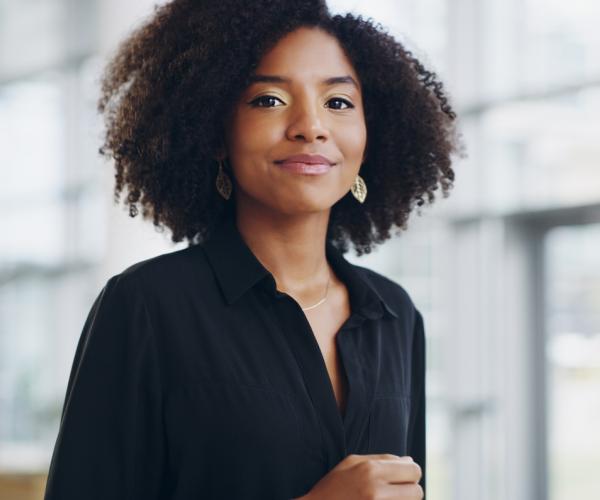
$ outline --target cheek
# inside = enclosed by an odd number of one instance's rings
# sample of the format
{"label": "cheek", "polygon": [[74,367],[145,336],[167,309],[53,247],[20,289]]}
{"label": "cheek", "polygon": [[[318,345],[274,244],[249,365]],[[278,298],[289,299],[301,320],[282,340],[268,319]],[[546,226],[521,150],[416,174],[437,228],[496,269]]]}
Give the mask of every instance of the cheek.
{"label": "cheek", "polygon": [[346,163],[355,167],[358,169],[361,164],[362,158],[366,145],[367,136],[365,124],[356,124],[356,125],[346,130],[344,134],[337,139],[338,144],[344,156]]}
{"label": "cheek", "polygon": [[280,134],[279,128],[273,119],[269,120],[268,117],[261,117],[256,114],[240,114],[233,124],[232,130],[233,134],[232,143],[233,149],[237,150],[238,154],[247,155],[257,153],[265,154],[265,152],[270,150],[272,145]]}
{"label": "cheek", "polygon": [[237,182],[247,191],[252,192],[256,191],[257,186],[265,186],[264,176],[268,170],[267,162],[269,161],[273,145],[277,142],[275,138],[276,130],[272,123],[267,125],[265,121],[249,115],[239,115],[232,124],[231,130],[232,134],[229,149],[230,159]]}

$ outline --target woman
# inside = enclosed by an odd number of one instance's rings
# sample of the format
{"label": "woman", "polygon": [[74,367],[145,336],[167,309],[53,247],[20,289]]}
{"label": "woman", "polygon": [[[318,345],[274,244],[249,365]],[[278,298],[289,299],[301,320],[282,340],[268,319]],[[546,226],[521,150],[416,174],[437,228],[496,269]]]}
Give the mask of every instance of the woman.
{"label": "woman", "polygon": [[137,263],[109,279],[92,307],[78,344],[47,484],[45,500],[106,499],[304,499],[422,498],[425,487],[425,356],[423,319],[404,288],[375,272],[349,263],[343,256],[352,242],[359,256],[389,238],[392,224],[403,227],[411,210],[441,185],[445,195],[454,177],[449,161],[456,144],[452,136],[454,115],[435,77],[387,33],[359,17],[331,15],[322,1],[257,0],[252,2],[175,0],[163,6],[122,45],[106,72],[99,107],[107,119],[107,137],[102,152],[116,161],[116,197],[126,188],[132,217],[140,205],[157,227],[171,229],[173,241],[188,240],[189,247]]}

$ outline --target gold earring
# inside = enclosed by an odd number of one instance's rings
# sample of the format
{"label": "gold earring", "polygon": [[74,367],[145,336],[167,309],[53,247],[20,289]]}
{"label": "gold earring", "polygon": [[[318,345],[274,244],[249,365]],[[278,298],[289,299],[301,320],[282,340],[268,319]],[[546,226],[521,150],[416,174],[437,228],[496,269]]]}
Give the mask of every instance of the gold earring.
{"label": "gold earring", "polygon": [[219,160],[219,169],[218,174],[216,178],[216,187],[220,195],[226,200],[230,199],[232,188],[232,184],[230,179],[228,175],[224,171],[222,165],[222,160]]}
{"label": "gold earring", "polygon": [[351,188],[351,192],[354,197],[361,203],[365,201],[367,194],[367,188],[366,184],[362,178],[358,175],[357,175]]}

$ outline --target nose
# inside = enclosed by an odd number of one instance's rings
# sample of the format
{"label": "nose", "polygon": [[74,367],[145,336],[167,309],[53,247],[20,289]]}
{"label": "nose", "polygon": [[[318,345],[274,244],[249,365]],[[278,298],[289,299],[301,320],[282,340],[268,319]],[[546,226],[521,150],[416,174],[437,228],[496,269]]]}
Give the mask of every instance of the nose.
{"label": "nose", "polygon": [[290,122],[286,132],[288,139],[293,140],[303,140],[307,142],[313,142],[317,140],[326,141],[329,137],[329,131],[323,122],[323,118],[320,114],[326,110],[320,110],[317,104],[311,103],[305,101],[297,104],[290,115]]}

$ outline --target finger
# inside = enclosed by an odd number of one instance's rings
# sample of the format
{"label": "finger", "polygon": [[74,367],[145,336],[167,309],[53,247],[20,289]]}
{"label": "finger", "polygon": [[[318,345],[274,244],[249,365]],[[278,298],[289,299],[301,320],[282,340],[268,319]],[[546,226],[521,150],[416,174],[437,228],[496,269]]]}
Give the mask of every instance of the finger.
{"label": "finger", "polygon": [[355,466],[364,462],[373,461],[385,460],[404,463],[414,463],[412,457],[408,456],[401,456],[385,453],[387,454],[368,454],[364,455],[358,454],[348,454],[343,461],[338,464],[337,468],[344,469]]}
{"label": "finger", "polygon": [[382,487],[381,490],[382,498],[387,499],[396,499],[398,498],[414,500],[422,500],[424,497],[424,492],[420,485],[416,484],[390,484]]}
{"label": "finger", "polygon": [[370,459],[384,460],[382,459],[395,460],[399,460],[407,462],[411,462],[413,461],[412,457],[408,456],[400,456],[392,454],[371,454],[367,455],[359,455]]}
{"label": "finger", "polygon": [[416,483],[421,479],[422,473],[421,467],[413,461],[404,461],[381,459],[382,460],[377,460],[378,464],[379,473],[386,482],[393,484],[412,483]]}

